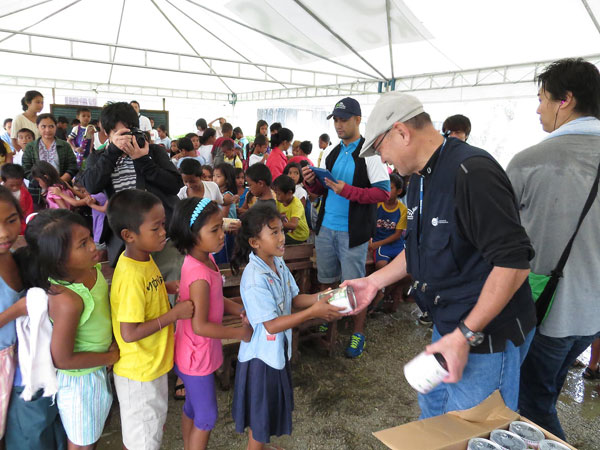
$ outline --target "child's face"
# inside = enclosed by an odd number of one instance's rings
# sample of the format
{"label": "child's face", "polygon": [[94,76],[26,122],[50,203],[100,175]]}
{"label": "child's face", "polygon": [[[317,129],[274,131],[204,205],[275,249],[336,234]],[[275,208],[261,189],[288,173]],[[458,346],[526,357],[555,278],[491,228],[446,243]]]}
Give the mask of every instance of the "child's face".
{"label": "child's face", "polygon": [[193,145],[193,149],[195,150],[199,149],[200,145],[199,137],[195,136],[196,137],[192,137],[191,140]]}
{"label": "child's face", "polygon": [[166,246],[165,211],[162,202],[153,206],[151,210],[144,215],[144,220],[139,229],[138,233],[128,230],[129,238],[125,240],[128,244],[134,246],[138,251],[142,251],[148,253],[160,251]]}
{"label": "child's face", "polygon": [[42,111],[44,103],[43,98],[42,96],[36,96],[28,105],[28,111],[32,111],[36,113],[36,114]]}
{"label": "child's face", "polygon": [[40,187],[44,190],[45,190],[49,187],[43,178],[36,177],[35,179],[38,183]]}
{"label": "child's face", "polygon": [[26,145],[30,142],[34,140],[34,139],[31,133],[26,132],[22,132],[17,134],[17,140],[20,147],[24,149]]}
{"label": "child's face", "polygon": [[261,135],[267,136],[268,129],[268,125],[262,125],[259,130]]}
{"label": "child's face", "polygon": [[179,149],[177,147],[177,141],[173,141],[172,140],[170,149],[172,153],[178,153],[179,151]]}
{"label": "child's face", "polygon": [[276,198],[278,202],[284,204],[282,205],[288,206],[292,201],[294,196],[294,192],[289,192],[285,193],[281,190],[278,188],[275,189]]}
{"label": "child's face", "polygon": [[85,112],[81,112],[77,117],[80,122],[80,126],[85,127],[90,123],[91,119],[91,112],[83,111]]}
{"label": "child's face", "polygon": [[300,175],[299,170],[295,167],[291,167],[288,172],[288,176],[293,179],[295,184],[297,184],[299,183]]}
{"label": "child's face", "polygon": [[11,192],[19,192],[23,183],[23,179],[17,178],[7,178],[3,183],[4,186],[8,188]]}
{"label": "child's face", "polygon": [[266,144],[264,145],[256,146],[255,149],[255,153],[257,154],[261,154],[265,153],[267,149],[267,145]]}
{"label": "child's face", "polygon": [[250,191],[254,196],[259,197],[263,195],[265,187],[265,185],[263,181],[256,182],[249,178],[248,177],[247,183],[248,181],[248,186]]}
{"label": "child's face", "polygon": [[398,191],[395,184],[391,183],[390,190],[390,199],[396,199],[398,195]]}
{"label": "child's face", "polygon": [[205,252],[212,252],[216,253],[222,249],[224,245],[224,240],[225,234],[223,228],[223,218],[220,211],[208,218],[202,227],[199,231],[196,243],[197,248]]}
{"label": "child's face", "polygon": [[245,177],[244,173],[239,173],[236,177],[236,184],[238,188],[243,188],[245,185]]}
{"label": "child's face", "polygon": [[324,140],[319,139],[319,147],[320,149],[324,149],[327,148],[327,142],[323,141]]}
{"label": "child's face", "polygon": [[182,177],[183,181],[187,188],[195,191],[199,190],[202,182],[202,178],[195,176],[197,175],[190,175],[182,174]]}
{"label": "child's face", "polygon": [[159,136],[161,139],[165,139],[167,135],[163,130],[159,128],[157,131]]}
{"label": "child's face", "polygon": [[302,151],[300,150],[300,146],[297,146],[292,148],[292,152],[293,156],[302,156]]}
{"label": "child's face", "polygon": [[85,270],[92,268],[99,260],[99,253],[93,240],[89,229],[80,225],[72,225],[72,237],[68,257],[65,266],[67,273],[80,273]]}
{"label": "child's face", "polygon": [[19,235],[21,228],[21,221],[17,210],[13,202],[5,201],[0,201],[0,254],[7,254]]}
{"label": "child's face", "polygon": [[233,159],[235,154],[235,152],[233,148],[224,148],[223,151],[224,155],[229,159]]}
{"label": "child's face", "polygon": [[205,169],[203,169],[202,172],[202,181],[213,181],[213,175],[209,170]]}
{"label": "child's face", "polygon": [[221,171],[222,170],[215,169],[213,173],[213,180],[219,187],[223,187],[226,183],[226,179],[224,175]]}
{"label": "child's face", "polygon": [[75,187],[82,195],[86,196],[90,195],[88,191],[85,188],[85,187],[79,184],[78,183]]}
{"label": "child's face", "polygon": [[285,249],[285,235],[281,219],[277,218],[271,220],[268,224],[264,226],[258,236],[249,240],[250,244],[260,256],[265,257],[283,256]]}

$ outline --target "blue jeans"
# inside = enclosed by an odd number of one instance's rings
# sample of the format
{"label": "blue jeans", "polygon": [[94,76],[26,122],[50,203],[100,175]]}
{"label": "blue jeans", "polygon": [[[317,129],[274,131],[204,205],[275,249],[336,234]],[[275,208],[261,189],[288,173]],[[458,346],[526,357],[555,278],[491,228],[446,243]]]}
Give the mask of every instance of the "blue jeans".
{"label": "blue jeans", "polygon": [[368,246],[368,242],[349,249],[349,232],[337,231],[322,226],[315,240],[315,244],[317,261],[318,282],[325,284],[331,284],[340,281],[364,277],[366,272],[366,261]]}
{"label": "blue jeans", "polygon": [[519,404],[520,413],[527,418],[564,440],[565,435],[557,415],[556,403],[570,367],[576,359],[600,334],[589,336],[572,336],[561,338],[555,338],[543,335],[537,332],[531,346],[529,353],[522,366],[521,373]]}
{"label": "blue jeans", "polygon": [[[511,341],[507,340],[504,352],[481,354],[470,353],[460,381],[456,383],[443,383],[427,394],[419,394],[419,403],[421,410],[420,419],[441,415],[450,411],[468,409],[479,404],[495,391],[499,389],[505,403],[509,408],[516,411],[519,397],[519,379],[520,369],[534,335],[534,329],[527,336],[525,342],[517,348]],[[438,341],[441,337],[435,326],[433,332],[432,342]]]}

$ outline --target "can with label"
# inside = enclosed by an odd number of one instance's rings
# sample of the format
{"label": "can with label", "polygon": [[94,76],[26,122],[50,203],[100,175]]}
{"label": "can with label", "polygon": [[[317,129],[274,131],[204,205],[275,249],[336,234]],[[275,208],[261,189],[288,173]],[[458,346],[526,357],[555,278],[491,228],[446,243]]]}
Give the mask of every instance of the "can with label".
{"label": "can with label", "polygon": [[327,301],[331,304],[338,307],[343,307],[346,309],[338,311],[341,313],[349,313],[355,310],[357,305],[353,289],[351,286],[346,286],[346,287],[329,290],[319,293],[318,300],[320,300],[325,296],[332,295]]}
{"label": "can with label", "polygon": [[469,440],[467,450],[502,450],[502,447],[495,443],[487,439],[481,438],[473,438]]}
{"label": "can with label", "polygon": [[411,386],[420,393],[426,394],[432,390],[440,384],[444,378],[448,376],[447,364],[442,354],[438,353],[432,354],[428,354],[423,351],[404,366],[404,375]]}
{"label": "can with label", "polygon": [[504,450],[527,450],[527,445],[523,439],[516,434],[510,431],[499,429],[492,431],[490,435],[490,440],[501,446]]}
{"label": "can with label", "polygon": [[539,450],[570,450],[568,447],[563,444],[556,441],[545,439],[539,442]]}
{"label": "can with label", "polygon": [[539,442],[545,439],[545,435],[539,429],[534,426],[522,421],[513,421],[509,426],[509,431],[513,432],[523,439],[528,446],[535,449],[539,449]]}
{"label": "can with label", "polygon": [[232,226],[232,224],[242,222],[238,219],[230,218],[223,218],[223,230],[226,231],[226,232],[231,230]]}

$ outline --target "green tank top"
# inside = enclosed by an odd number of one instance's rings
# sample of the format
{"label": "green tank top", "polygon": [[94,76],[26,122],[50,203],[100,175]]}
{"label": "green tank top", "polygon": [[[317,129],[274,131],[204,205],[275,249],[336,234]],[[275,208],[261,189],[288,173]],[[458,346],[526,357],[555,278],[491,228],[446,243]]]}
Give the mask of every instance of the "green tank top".
{"label": "green tank top", "polygon": [[[59,285],[69,289],[81,297],[84,306],[80,318],[74,342],[74,352],[107,352],[112,341],[112,327],[110,309],[108,284],[101,272],[101,264],[96,264],[97,278],[95,285],[90,290],[83,283],[70,283],[49,279],[51,284]],[[92,368],[64,370],[59,369],[60,372],[71,375],[81,376],[98,370],[101,366]]]}

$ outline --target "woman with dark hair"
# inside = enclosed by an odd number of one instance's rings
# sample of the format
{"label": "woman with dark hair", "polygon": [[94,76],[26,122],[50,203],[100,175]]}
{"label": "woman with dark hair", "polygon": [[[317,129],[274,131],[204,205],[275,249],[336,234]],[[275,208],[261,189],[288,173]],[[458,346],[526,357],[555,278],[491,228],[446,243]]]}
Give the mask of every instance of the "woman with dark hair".
{"label": "woman with dark hair", "polygon": [[39,161],[45,161],[53,166],[58,172],[63,181],[70,181],[76,174],[78,170],[76,158],[70,146],[67,142],[55,138],[57,121],[52,114],[45,113],[37,116],[38,138],[26,145],[22,160],[22,164],[27,178],[32,180],[31,171],[33,165]]}
{"label": "woman with dark hair", "polygon": [[266,165],[271,172],[273,181],[282,174],[284,169],[288,162],[286,155],[287,150],[289,149],[293,140],[293,132],[286,128],[281,128],[277,134],[272,135],[271,140],[272,150],[266,162]]}
{"label": "woman with dark hair", "polygon": [[43,108],[43,96],[40,92],[33,90],[26,92],[24,97],[21,100],[21,105],[24,112],[14,117],[11,132],[11,138],[13,146],[16,152],[23,149],[19,146],[17,139],[18,131],[24,128],[30,129],[34,134],[36,139],[40,137],[40,135],[36,122],[37,117]]}

